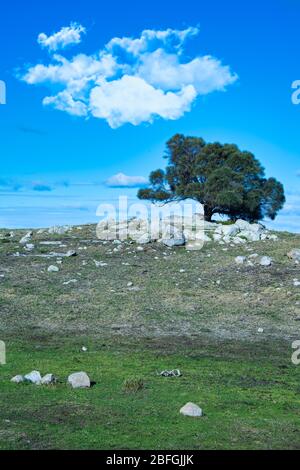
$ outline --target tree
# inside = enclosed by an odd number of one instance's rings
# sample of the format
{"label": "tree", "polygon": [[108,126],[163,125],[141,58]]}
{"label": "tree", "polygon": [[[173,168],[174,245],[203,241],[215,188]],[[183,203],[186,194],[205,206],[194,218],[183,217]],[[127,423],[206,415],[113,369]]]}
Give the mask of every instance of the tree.
{"label": "tree", "polygon": [[192,137],[177,134],[167,142],[167,152],[165,156],[169,161],[165,171],[160,169],[152,172],[150,176],[150,184],[148,188],[140,189],[138,193],[138,198],[158,202],[167,202],[191,199],[198,201],[204,206],[204,212],[205,220],[210,221],[214,214],[226,215],[233,219],[242,218],[251,222],[260,220],[266,217],[274,220],[279,210],[283,208],[285,202],[285,198],[283,185],[274,178],[265,179],[265,170],[251,152],[241,151],[235,144],[206,143],[202,138]]}

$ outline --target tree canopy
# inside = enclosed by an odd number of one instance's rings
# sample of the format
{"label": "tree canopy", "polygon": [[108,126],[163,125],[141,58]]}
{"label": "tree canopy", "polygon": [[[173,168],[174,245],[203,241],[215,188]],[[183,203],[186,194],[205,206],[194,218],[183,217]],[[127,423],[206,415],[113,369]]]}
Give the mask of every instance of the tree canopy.
{"label": "tree canopy", "polygon": [[169,202],[178,200],[191,199],[198,201],[204,206],[205,219],[210,221],[214,214],[226,215],[233,219],[242,218],[251,222],[261,220],[267,217],[274,220],[279,210],[283,208],[285,201],[284,189],[282,184],[274,178],[266,179],[264,168],[251,152],[241,151],[235,144],[206,143],[202,138],[194,137],[187,137],[178,133],[167,142],[167,151],[165,156],[168,160],[168,165],[165,170],[160,169],[153,171],[150,175],[150,184],[148,188],[140,189],[138,193],[138,198],[158,202]]}

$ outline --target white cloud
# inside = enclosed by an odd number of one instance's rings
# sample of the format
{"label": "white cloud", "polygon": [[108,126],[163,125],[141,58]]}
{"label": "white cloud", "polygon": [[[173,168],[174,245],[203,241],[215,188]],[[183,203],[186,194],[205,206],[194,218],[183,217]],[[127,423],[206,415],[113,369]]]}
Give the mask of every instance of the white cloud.
{"label": "white cloud", "polygon": [[121,79],[103,83],[92,90],[90,98],[91,111],[93,116],[106,119],[109,124],[112,128],[116,128],[126,123],[137,125],[143,122],[152,122],[154,117],[157,116],[167,119],[175,120],[182,116],[184,112],[189,111],[191,104],[196,96],[196,91],[192,85],[186,86],[179,93],[168,92],[166,93],[159,89],[153,87],[140,77],[124,75]]}
{"label": "white cloud", "polygon": [[107,179],[106,184],[107,186],[113,188],[135,188],[143,186],[147,184],[148,180],[145,178],[141,176],[128,176],[122,173],[119,173]]}
{"label": "white cloud", "polygon": [[122,38],[113,38],[106,46],[106,50],[108,50],[117,53],[118,48],[122,49],[136,56],[138,56],[143,53],[158,49],[160,47],[167,47],[180,52],[184,43],[187,38],[199,34],[199,28],[190,27],[184,30],[180,30],[168,29],[163,31],[151,30],[144,30],[141,34],[140,38],[130,38],[126,37]]}
{"label": "white cloud", "polygon": [[46,48],[50,51],[56,51],[60,49],[63,49],[69,45],[73,45],[81,43],[81,36],[86,33],[86,29],[81,25],[77,23],[71,23],[70,27],[64,27],[58,32],[48,37],[45,33],[40,33],[38,37],[38,42],[42,47]]}
{"label": "white cloud", "polygon": [[[189,38],[199,33],[198,28],[188,28],[182,31],[170,29],[164,31],[144,30],[139,38],[114,38],[94,55],[78,54],[69,60],[61,55],[53,54],[49,65],[39,64],[28,68],[22,79],[27,83],[33,85],[46,84],[54,94],[43,99],[43,103],[72,115],[105,119],[113,129],[127,123],[138,125],[144,122],[151,122],[158,117],[168,120],[178,119],[190,110],[197,97],[216,91],[223,91],[237,80],[237,75],[232,73],[229,66],[225,66],[217,59],[211,56],[198,56],[190,60],[184,60],[184,45]],[[74,24],[47,38],[42,37],[40,43],[53,51],[69,41],[80,41],[81,33],[85,31],[83,27]],[[73,36],[74,31],[78,32]]]}
{"label": "white cloud", "polygon": [[167,54],[163,49],[159,49],[151,53],[147,53],[142,57],[141,64],[138,69],[138,75],[147,79],[148,83],[164,90],[176,90],[180,89],[184,86],[191,84],[195,87],[197,94],[204,95],[214,91],[223,91],[225,87],[234,82],[237,78],[236,74],[232,74],[228,66],[223,66],[220,61],[210,56],[198,57],[187,63],[180,63],[178,55],[174,54]]}

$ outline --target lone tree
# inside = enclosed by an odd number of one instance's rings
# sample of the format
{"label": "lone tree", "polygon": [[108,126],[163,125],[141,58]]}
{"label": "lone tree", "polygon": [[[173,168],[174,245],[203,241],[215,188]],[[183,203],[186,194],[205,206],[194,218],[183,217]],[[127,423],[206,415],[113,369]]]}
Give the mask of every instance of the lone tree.
{"label": "lone tree", "polygon": [[223,214],[234,220],[238,218],[242,218],[251,222],[260,220],[266,217],[274,220],[279,210],[283,208],[285,202],[285,198],[283,185],[274,178],[265,179],[265,170],[252,153],[240,150],[237,146],[232,144],[206,143],[202,138],[190,137],[178,134],[167,142],[167,153],[165,157],[170,161],[165,171],[160,169],[150,173],[150,184],[149,188],[139,190],[138,195],[139,199],[150,200],[154,202],[167,202],[191,199],[198,201],[204,206],[205,221],[210,221],[214,214]]}

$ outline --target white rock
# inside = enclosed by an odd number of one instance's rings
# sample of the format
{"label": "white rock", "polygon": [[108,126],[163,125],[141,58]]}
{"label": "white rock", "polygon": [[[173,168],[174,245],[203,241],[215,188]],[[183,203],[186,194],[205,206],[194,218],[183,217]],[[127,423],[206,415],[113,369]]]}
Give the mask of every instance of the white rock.
{"label": "white rock", "polygon": [[77,372],[79,373],[74,373],[69,376],[68,379],[68,384],[72,386],[72,388],[76,389],[79,388],[88,388],[92,385],[88,376],[85,372]]}
{"label": "white rock", "polygon": [[82,348],[82,352],[87,352],[88,350],[84,345]]}
{"label": "white rock", "polygon": [[254,232],[250,230],[244,230],[239,233],[239,237],[241,237],[251,242],[255,242],[260,240],[260,234],[256,232]]}
{"label": "white rock", "polygon": [[25,250],[29,252],[33,251],[35,247],[35,245],[33,244],[28,244],[28,242],[25,246]]}
{"label": "white rock", "polygon": [[262,266],[266,266],[267,267],[272,265],[272,258],[271,258],[267,256],[263,256],[260,261],[260,265]]}
{"label": "white rock", "polygon": [[258,333],[263,333],[264,331],[264,329],[262,328],[258,328]]}
{"label": "white rock", "polygon": [[52,273],[56,272],[59,272],[59,268],[56,266],[53,265],[49,266],[47,271],[50,272],[54,272]]}
{"label": "white rock", "polygon": [[233,243],[236,244],[245,244],[246,242],[246,240],[242,238],[238,237],[234,237],[233,239]]}
{"label": "white rock", "polygon": [[57,380],[55,376],[52,374],[48,374],[44,376],[41,380],[41,384],[44,385],[50,385],[55,384]]}
{"label": "white rock", "polygon": [[137,242],[139,245],[148,244],[151,242],[151,237],[147,234],[145,234],[141,236],[137,241]]}
{"label": "white rock", "polygon": [[203,416],[203,412],[201,408],[195,404],[191,402],[188,403],[180,409],[180,413],[184,415],[184,416],[197,417],[201,417]]}
{"label": "white rock", "polygon": [[48,233],[50,234],[54,234],[63,235],[72,229],[71,228],[70,226],[55,226],[50,228],[49,227]]}
{"label": "white rock", "polygon": [[40,385],[41,383],[42,378],[40,372],[38,371],[32,371],[32,372],[26,375],[25,376],[24,378],[25,380],[37,385]]}
{"label": "white rock", "polygon": [[18,384],[22,383],[23,381],[24,383],[24,377],[22,375],[18,375],[14,377],[11,380],[11,382]]}
{"label": "white rock", "polygon": [[172,248],[177,246],[181,246],[185,245],[185,239],[182,235],[182,238],[177,238],[171,239],[163,238],[161,241],[164,245],[169,247]]}
{"label": "white rock", "polygon": [[70,280],[65,282],[62,284],[67,286],[71,284],[76,284],[78,281],[76,279],[72,279]]}
{"label": "white rock", "polygon": [[31,232],[29,232],[21,239],[19,243],[23,245],[26,245],[30,240],[33,234],[33,232],[29,231]]}
{"label": "white rock", "polygon": [[104,262],[100,261],[94,260],[95,266],[98,267],[104,267],[108,266],[108,264]]}
{"label": "white rock", "polygon": [[272,241],[278,241],[279,239],[279,237],[278,236],[274,234],[271,234],[267,236],[268,239]]}
{"label": "white rock", "polygon": [[238,265],[244,264],[245,260],[246,262],[246,257],[244,256],[237,256],[235,259],[236,264],[240,264]]}
{"label": "white rock", "polygon": [[222,232],[224,236],[228,236],[233,237],[237,235],[240,230],[239,225],[238,227],[235,223],[234,225],[222,225]]}
{"label": "white rock", "polygon": [[213,236],[213,240],[216,241],[221,241],[222,237],[223,236],[219,233],[214,233]]}
{"label": "white rock", "polygon": [[66,254],[65,256],[68,257],[73,257],[77,256],[77,255],[76,251],[72,250],[69,250]]}
{"label": "white rock", "polygon": [[287,255],[289,258],[295,260],[300,261],[300,249],[292,249]]}
{"label": "white rock", "polygon": [[236,221],[235,226],[240,230],[246,230],[246,231],[250,230],[250,228],[251,224],[248,222],[244,220],[240,219]]}

